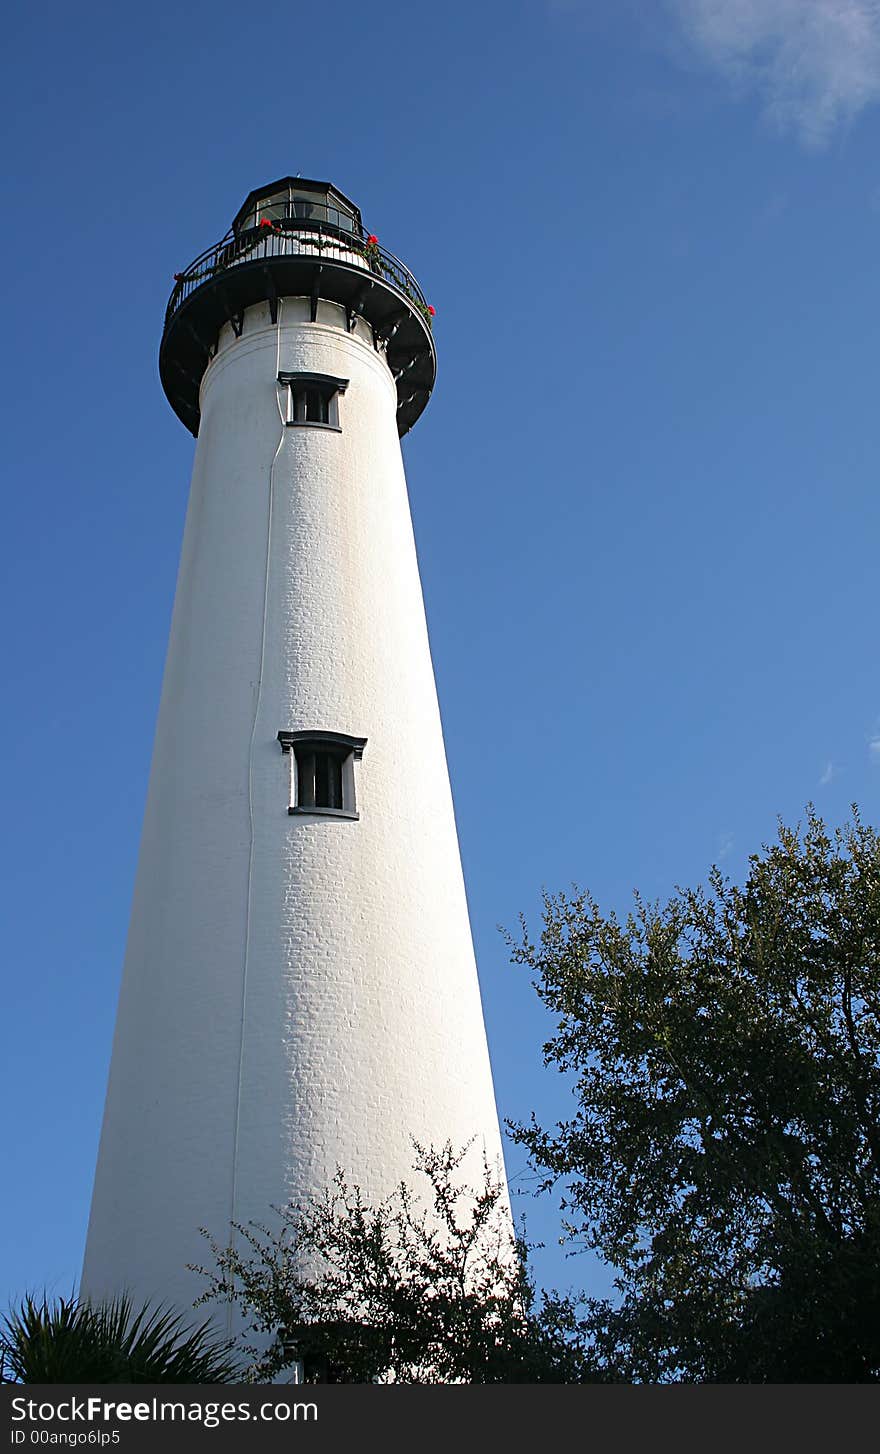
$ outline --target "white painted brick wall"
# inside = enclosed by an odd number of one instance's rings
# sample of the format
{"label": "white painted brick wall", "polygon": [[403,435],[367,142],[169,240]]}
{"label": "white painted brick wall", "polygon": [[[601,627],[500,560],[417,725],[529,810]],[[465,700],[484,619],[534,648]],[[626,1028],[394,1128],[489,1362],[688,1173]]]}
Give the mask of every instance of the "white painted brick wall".
{"label": "white painted brick wall", "polygon": [[[227,329],[202,385],[202,414],[156,738],[83,1276],[86,1293],[129,1290],[187,1306],[203,1285],[184,1266],[206,1258],[200,1224],[223,1239],[230,1221],[267,1220],[271,1207],[322,1188],[340,1164],[371,1199],[387,1192],[410,1172],[413,1137],[424,1143],[477,1141],[470,1168],[476,1181],[484,1145],[493,1161],[502,1153],[395,413],[394,383],[363,322],[350,337],[334,304],[321,303],[317,324],[308,323],[306,300],[285,300],[277,329],[263,307],[249,310],[240,341]],[[358,821],[288,816],[289,763],[275,738],[279,729],[332,729],[368,738],[363,760],[355,765]],[[328,373],[351,380],[339,406],[342,432],[281,426],[278,369]]]}

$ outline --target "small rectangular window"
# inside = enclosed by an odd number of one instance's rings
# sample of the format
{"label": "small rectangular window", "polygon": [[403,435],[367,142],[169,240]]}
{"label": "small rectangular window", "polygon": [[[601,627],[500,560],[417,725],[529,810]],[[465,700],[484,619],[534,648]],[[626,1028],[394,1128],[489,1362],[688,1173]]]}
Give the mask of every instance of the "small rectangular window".
{"label": "small rectangular window", "polygon": [[354,763],[362,757],[366,740],[330,731],[282,732],[277,733],[283,752],[290,755],[291,769],[289,813],[356,818]]}
{"label": "small rectangular window", "polygon": [[316,386],[305,389],[306,423],[329,423],[329,406],[330,400],[327,392]]}
{"label": "small rectangular window", "polygon": [[297,778],[297,803],[302,808],[326,808],[342,810],[343,806],[343,758],[348,755],[346,749],[312,750],[308,744],[295,750]]}
{"label": "small rectangular window", "polygon": [[348,380],[323,375],[302,373],[278,373],[278,382],[286,392],[286,404],[285,423],[289,426],[314,426],[340,430],[338,397],[347,389]]}
{"label": "small rectangular window", "polygon": [[342,798],[342,757],[336,752],[317,752],[315,756],[315,805],[326,808],[341,809],[343,805]]}

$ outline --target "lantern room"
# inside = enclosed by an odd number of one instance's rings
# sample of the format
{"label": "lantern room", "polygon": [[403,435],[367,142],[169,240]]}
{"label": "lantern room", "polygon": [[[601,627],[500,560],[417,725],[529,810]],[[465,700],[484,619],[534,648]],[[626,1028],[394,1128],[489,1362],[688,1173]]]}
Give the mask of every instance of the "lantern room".
{"label": "lantern room", "polygon": [[299,226],[333,230],[358,236],[362,233],[361,215],[356,205],[330,184],[296,177],[287,177],[251,192],[233,220],[232,229],[235,235],[266,222],[277,223],[292,222]]}

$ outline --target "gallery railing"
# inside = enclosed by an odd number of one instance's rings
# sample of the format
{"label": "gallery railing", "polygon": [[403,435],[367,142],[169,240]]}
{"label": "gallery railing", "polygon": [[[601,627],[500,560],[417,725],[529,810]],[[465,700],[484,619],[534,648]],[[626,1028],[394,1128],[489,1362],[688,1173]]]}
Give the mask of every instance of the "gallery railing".
{"label": "gallery railing", "polygon": [[404,263],[378,243],[322,221],[312,222],[297,218],[263,220],[259,225],[228,234],[219,242],[196,258],[182,273],[175,275],[175,285],[167,306],[165,318],[166,329],[177,310],[197,288],[241,264],[301,254],[361,268],[395,287],[414,304],[430,326],[432,313],[419,285]]}

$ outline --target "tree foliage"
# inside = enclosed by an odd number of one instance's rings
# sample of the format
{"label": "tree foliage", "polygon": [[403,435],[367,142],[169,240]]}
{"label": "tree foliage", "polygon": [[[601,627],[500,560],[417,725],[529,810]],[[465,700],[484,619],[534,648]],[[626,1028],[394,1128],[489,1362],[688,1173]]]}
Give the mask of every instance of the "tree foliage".
{"label": "tree foliage", "polygon": [[525,928],[514,957],[534,970],[537,993],[556,1018],[556,1031],[544,1048],[545,1062],[572,1076],[575,1113],[551,1131],[533,1123],[513,1128],[550,1184],[562,1184],[569,1235],[595,1250],[617,1270],[618,1299],[591,1303],[590,1321],[597,1356],[608,1377],[653,1381],[876,1381],[880,1369],[880,839],[857,816],[833,835],[810,807],[802,828],[779,828],[778,841],[750,858],[746,885],[736,888],[714,868],[707,889],[679,890],[664,907],[637,901],[625,922],[603,914],[587,892],[546,896],[540,943],[533,944]]}
{"label": "tree foliage", "polygon": [[523,1243],[514,1236],[503,1184],[486,1164],[482,1187],[473,1191],[462,1182],[461,1167],[467,1149],[457,1152],[448,1144],[440,1150],[416,1146],[415,1180],[372,1207],[340,1172],[324,1195],[280,1210],[280,1228],[236,1224],[239,1245],[221,1246],[207,1235],[216,1259],[216,1269],[197,1268],[210,1282],[200,1302],[233,1299],[242,1310],[253,1338],[247,1349],[253,1362],[249,1376],[258,1382],[273,1378],[296,1359],[303,1361],[307,1381],[427,1383],[557,1382],[574,1380],[583,1372],[574,1307],[565,1299],[545,1297],[537,1307]]}
{"label": "tree foliage", "polygon": [[188,1384],[236,1382],[240,1372],[227,1344],[218,1341],[209,1324],[190,1326],[173,1311],[144,1304],[137,1312],[127,1296],[94,1305],[83,1299],[59,1297],[53,1302],[27,1295],[0,1321],[0,1381],[24,1383],[183,1383]]}

